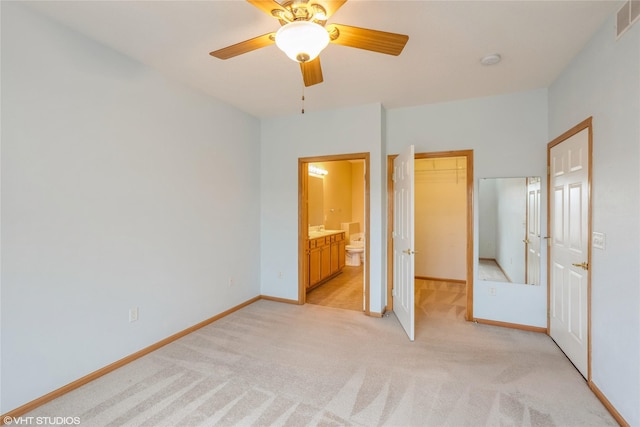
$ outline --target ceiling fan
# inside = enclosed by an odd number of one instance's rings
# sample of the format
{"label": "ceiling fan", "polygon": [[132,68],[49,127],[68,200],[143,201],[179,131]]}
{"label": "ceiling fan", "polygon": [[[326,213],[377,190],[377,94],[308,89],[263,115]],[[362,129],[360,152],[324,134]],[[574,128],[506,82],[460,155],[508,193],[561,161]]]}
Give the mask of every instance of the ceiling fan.
{"label": "ceiling fan", "polygon": [[319,53],[330,43],[397,56],[401,53],[409,37],[405,35],[338,24],[326,25],[328,18],[336,12],[348,0],[285,0],[281,3],[275,0],[246,0],[251,4],[279,21],[281,26],[278,31],[269,33],[211,52],[210,55],[220,59],[228,59],[275,43],[281,49],[294,61],[299,62],[305,86],[310,86],[323,82]]}

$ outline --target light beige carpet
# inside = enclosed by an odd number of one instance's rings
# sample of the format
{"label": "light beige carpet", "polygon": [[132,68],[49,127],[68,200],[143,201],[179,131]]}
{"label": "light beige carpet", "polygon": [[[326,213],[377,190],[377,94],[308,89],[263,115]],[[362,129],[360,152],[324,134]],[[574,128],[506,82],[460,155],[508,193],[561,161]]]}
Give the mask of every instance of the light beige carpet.
{"label": "light beige carpet", "polygon": [[371,318],[357,312],[312,305],[297,306],[267,301],[259,301],[192,334],[31,412],[28,416],[79,416],[83,426],[320,426],[604,426],[616,424],[577,371],[546,335],[464,322],[464,290],[458,285],[417,281],[418,317],[416,342],[409,342],[395,317]]}

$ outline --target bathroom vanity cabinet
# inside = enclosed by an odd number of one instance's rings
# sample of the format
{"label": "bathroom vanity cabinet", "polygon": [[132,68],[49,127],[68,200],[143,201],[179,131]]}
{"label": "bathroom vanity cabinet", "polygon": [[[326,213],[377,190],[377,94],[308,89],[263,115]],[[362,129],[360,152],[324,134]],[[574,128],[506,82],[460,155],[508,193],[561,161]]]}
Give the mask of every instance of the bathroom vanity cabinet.
{"label": "bathroom vanity cabinet", "polygon": [[324,231],[320,237],[315,236],[307,240],[308,255],[307,256],[307,266],[308,270],[306,288],[309,290],[329,280],[341,272],[345,264],[345,248],[346,244],[344,232],[336,231],[337,232]]}

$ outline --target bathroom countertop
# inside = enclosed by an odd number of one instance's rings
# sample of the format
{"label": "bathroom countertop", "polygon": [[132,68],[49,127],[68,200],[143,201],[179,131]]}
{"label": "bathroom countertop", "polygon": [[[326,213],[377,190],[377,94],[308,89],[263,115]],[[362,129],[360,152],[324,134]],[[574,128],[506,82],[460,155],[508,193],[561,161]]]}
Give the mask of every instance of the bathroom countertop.
{"label": "bathroom countertop", "polygon": [[308,237],[308,239],[312,239],[329,236],[332,235],[342,233],[345,231],[343,230],[321,230],[323,231],[319,231],[309,232]]}

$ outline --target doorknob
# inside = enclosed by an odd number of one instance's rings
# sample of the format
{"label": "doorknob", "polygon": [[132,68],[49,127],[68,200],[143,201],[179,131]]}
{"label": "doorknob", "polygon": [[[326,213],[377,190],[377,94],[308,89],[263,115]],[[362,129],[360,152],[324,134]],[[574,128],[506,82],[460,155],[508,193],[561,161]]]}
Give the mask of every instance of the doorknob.
{"label": "doorknob", "polygon": [[408,250],[403,250],[402,252],[409,255],[418,253],[415,251],[410,250],[412,249],[406,249]]}
{"label": "doorknob", "polygon": [[580,267],[585,270],[588,270],[589,268],[589,266],[587,262],[583,262],[581,263],[572,263],[573,266]]}
{"label": "doorknob", "polygon": [[524,239],[523,242],[526,244],[532,243],[527,239]]}

